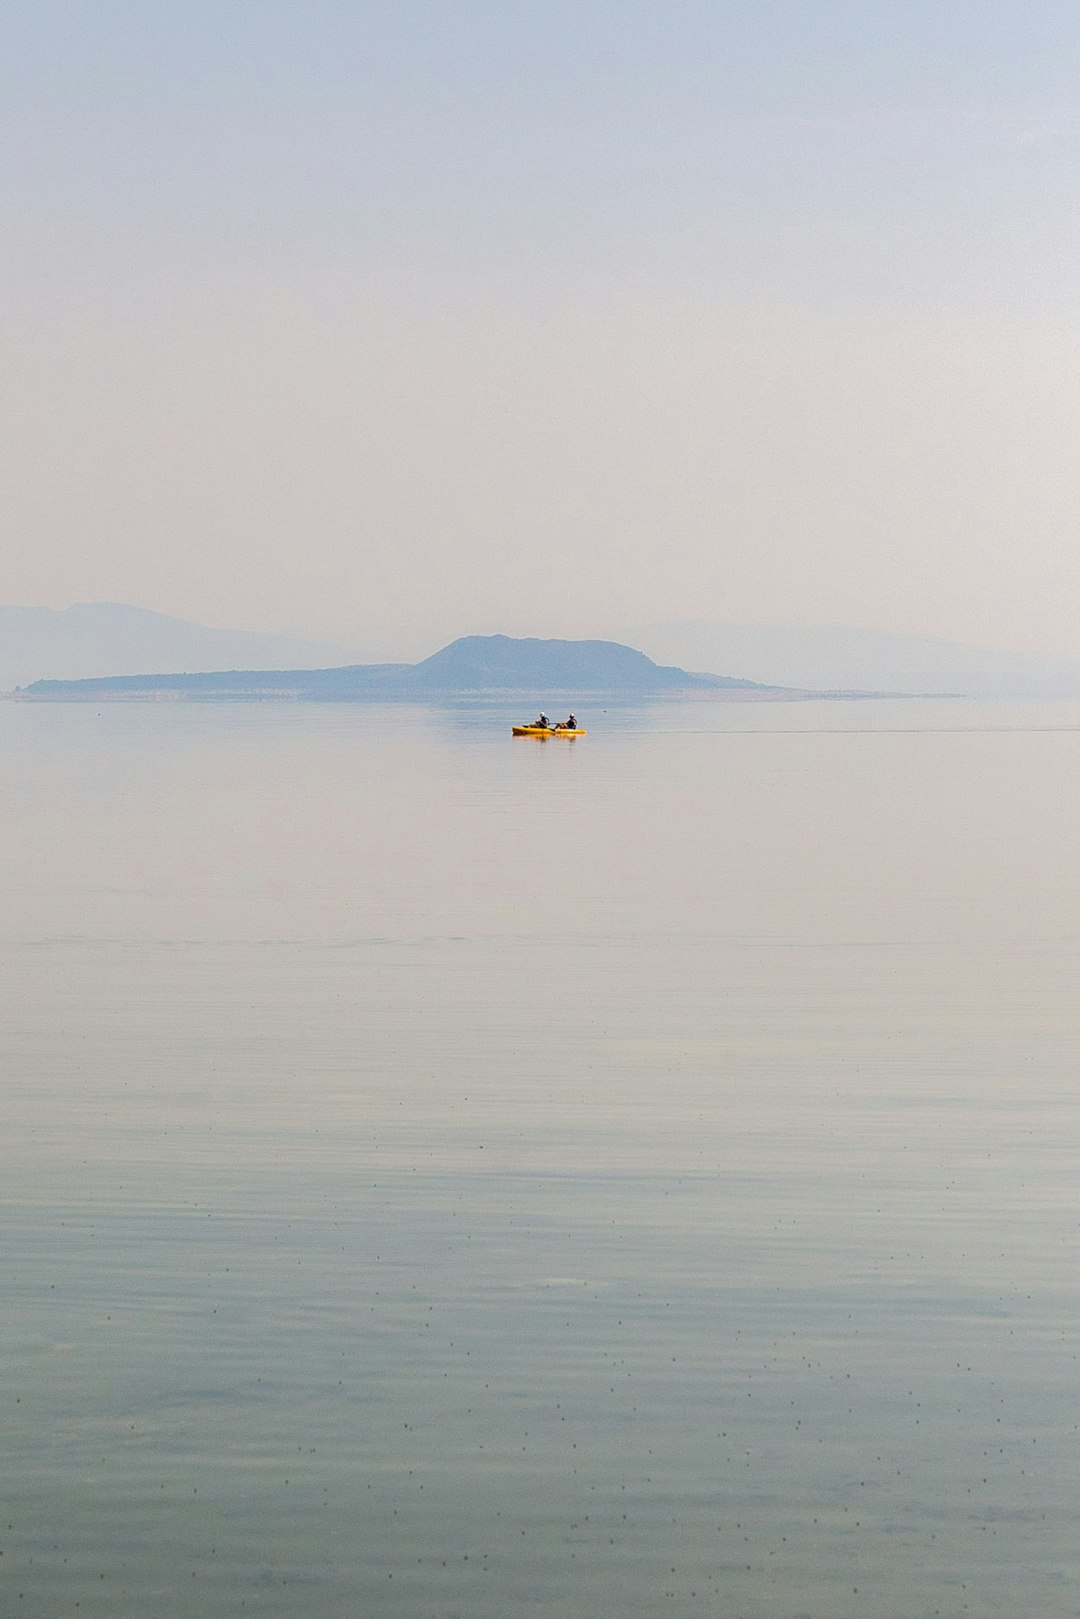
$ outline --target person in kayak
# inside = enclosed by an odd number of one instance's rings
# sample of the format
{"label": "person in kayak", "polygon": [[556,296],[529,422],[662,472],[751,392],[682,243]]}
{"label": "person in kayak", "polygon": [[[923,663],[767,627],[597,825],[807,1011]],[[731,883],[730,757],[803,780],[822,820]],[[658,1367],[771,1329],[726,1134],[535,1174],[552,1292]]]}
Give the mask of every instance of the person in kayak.
{"label": "person in kayak", "polygon": [[575,717],[571,712],[565,722],[561,723],[554,728],[558,730],[574,730],[578,727]]}
{"label": "person in kayak", "polygon": [[542,711],[540,716],[534,723],[535,728],[550,729],[550,722],[547,716]]}

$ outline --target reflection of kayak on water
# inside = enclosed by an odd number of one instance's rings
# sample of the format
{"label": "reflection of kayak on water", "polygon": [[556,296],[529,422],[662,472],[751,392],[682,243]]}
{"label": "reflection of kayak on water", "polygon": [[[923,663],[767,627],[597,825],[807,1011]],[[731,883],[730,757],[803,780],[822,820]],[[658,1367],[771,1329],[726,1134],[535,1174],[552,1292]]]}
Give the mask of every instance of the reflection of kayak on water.
{"label": "reflection of kayak on water", "polygon": [[516,736],[528,736],[544,738],[555,736],[575,738],[586,734],[585,728],[543,727],[532,725],[512,727],[512,734]]}

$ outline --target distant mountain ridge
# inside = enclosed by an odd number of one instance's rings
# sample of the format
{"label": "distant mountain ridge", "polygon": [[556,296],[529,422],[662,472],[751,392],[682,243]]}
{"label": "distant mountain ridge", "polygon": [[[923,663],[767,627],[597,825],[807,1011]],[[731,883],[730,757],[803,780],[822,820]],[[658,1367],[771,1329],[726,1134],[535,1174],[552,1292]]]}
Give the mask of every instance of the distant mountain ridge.
{"label": "distant mountain ridge", "polygon": [[[322,672],[312,686],[327,691],[346,682],[342,671],[351,670],[357,698],[365,685],[398,695],[430,689],[514,689],[554,692],[553,678],[566,680],[566,690],[579,690],[597,679],[598,662],[577,672],[567,648],[604,646],[652,660],[652,669],[676,668],[679,681],[689,680],[686,670],[738,670],[726,689],[747,693],[779,688],[788,692],[952,694],[991,698],[1080,698],[1080,659],[1051,658],[953,642],[944,638],[839,626],[752,625],[685,620],[626,628],[604,642],[518,641],[496,636],[466,637],[419,663],[362,664],[355,649],[272,634],[211,628],[124,603],[80,603],[64,609],[0,605],[0,693],[49,681],[126,678],[146,696],[146,678],[205,675],[220,683],[222,672],[246,672],[245,692],[254,696],[259,679],[283,696],[282,682],[294,676],[291,694],[300,697],[303,673]],[[647,675],[640,665],[617,667],[611,654],[601,681],[633,686]],[[645,683],[672,690],[662,677],[649,672]],[[500,642],[514,645],[512,670],[504,662],[509,655]]]}
{"label": "distant mountain ridge", "polygon": [[131,697],[252,698],[285,698],[313,700],[417,699],[440,694],[521,693],[546,700],[555,695],[622,694],[640,696],[692,691],[724,690],[749,695],[770,690],[750,680],[695,673],[655,663],[643,653],[619,643],[603,641],[568,641],[495,635],[462,637],[418,664],[349,665],[324,669],[245,670],[118,676],[74,681],[42,680],[33,683],[19,694],[31,700],[94,700]]}
{"label": "distant mountain ridge", "polygon": [[62,610],[33,606],[0,606],[0,692],[45,678],[74,679],[157,673],[212,671],[224,668],[324,667],[355,660],[357,649],[317,643],[282,635],[210,628],[125,603],[79,603]]}
{"label": "distant mountain ridge", "polygon": [[951,641],[941,637],[841,626],[752,625],[687,620],[636,626],[620,632],[655,658],[705,668],[732,667],[754,680],[788,686],[832,690],[859,688],[915,694],[956,694],[985,699],[1064,699],[1080,697],[1080,660],[1014,652]]}

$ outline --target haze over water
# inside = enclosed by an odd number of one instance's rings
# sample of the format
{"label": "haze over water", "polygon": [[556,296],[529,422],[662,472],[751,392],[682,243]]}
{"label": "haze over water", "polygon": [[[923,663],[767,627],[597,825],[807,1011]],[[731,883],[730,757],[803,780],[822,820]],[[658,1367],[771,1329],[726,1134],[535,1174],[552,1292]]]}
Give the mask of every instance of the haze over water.
{"label": "haze over water", "polygon": [[954,701],[578,708],[583,742],[511,740],[509,706],[0,705],[0,908],[4,1299],[0,1610],[37,1619],[201,1619],[205,1615],[387,1619],[695,1615],[813,1619],[1076,1615],[1078,1010],[1080,705],[999,708]]}

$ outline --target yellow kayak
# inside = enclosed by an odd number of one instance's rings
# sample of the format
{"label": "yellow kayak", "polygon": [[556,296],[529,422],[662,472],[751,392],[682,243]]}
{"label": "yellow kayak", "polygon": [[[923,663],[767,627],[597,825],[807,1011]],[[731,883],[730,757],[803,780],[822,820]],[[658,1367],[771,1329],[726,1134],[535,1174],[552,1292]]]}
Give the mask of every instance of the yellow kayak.
{"label": "yellow kayak", "polygon": [[585,728],[579,728],[571,729],[559,727],[519,726],[514,726],[511,733],[516,736],[527,736],[545,738],[554,736],[575,738],[586,734]]}

